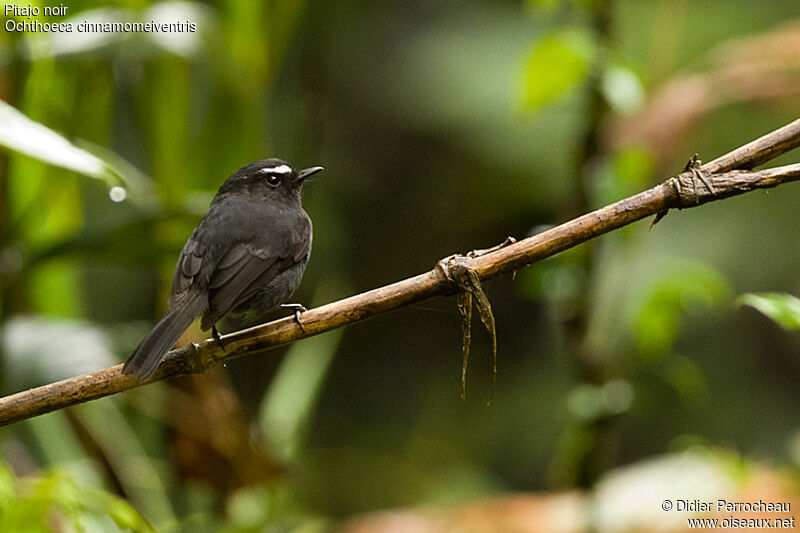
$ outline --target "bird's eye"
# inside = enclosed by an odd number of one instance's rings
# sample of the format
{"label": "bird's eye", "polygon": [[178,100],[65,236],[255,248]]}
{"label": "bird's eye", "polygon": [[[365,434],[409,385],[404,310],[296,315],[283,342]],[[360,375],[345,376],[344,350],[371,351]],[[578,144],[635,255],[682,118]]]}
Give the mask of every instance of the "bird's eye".
{"label": "bird's eye", "polygon": [[266,180],[269,185],[274,187],[278,186],[281,182],[281,176],[273,174],[269,174],[271,175],[267,175]]}

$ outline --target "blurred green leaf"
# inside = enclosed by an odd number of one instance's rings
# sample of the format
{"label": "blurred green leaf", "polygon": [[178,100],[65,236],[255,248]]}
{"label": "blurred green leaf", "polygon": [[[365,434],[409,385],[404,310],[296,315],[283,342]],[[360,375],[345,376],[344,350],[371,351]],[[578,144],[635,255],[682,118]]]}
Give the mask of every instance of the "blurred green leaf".
{"label": "blurred green leaf", "polygon": [[561,6],[566,4],[570,4],[592,10],[596,8],[598,3],[603,0],[527,0],[527,3],[530,8],[537,9],[543,9],[547,11],[552,11]]}
{"label": "blurred green leaf", "polygon": [[121,179],[104,161],[90,153],[74,145],[61,135],[30,119],[18,110],[4,102],[0,101],[0,145],[12,150],[60,167],[102,180],[111,186],[121,184]]}
{"label": "blurred green leaf", "polygon": [[560,5],[564,4],[566,0],[527,0],[528,7],[537,8],[554,9]]}
{"label": "blurred green leaf", "polygon": [[7,505],[9,501],[15,497],[15,479],[13,474],[4,463],[0,462],[0,509]]}
{"label": "blurred green leaf", "polygon": [[627,147],[621,149],[617,152],[614,161],[615,165],[615,176],[617,180],[637,186],[642,186],[647,183],[655,170],[656,164],[655,158],[651,152],[644,149],[633,147]]}
{"label": "blurred green leaf", "polygon": [[87,507],[93,508],[100,511],[104,511],[115,523],[119,528],[134,531],[151,531],[153,530],[147,523],[139,512],[124,500],[106,492],[95,490],[86,492],[86,499]]}
{"label": "blurred green leaf", "polygon": [[310,533],[321,533],[330,530],[331,524],[325,520],[311,516],[299,503],[296,496],[287,484],[279,482],[246,487],[237,491],[227,500],[226,511],[229,527],[221,529],[226,533],[238,533],[268,531],[288,531]]}
{"label": "blurred green leaf", "polygon": [[132,507],[119,497],[93,487],[81,486],[69,475],[59,471],[36,477],[18,479],[2,464],[3,493],[0,502],[0,530],[12,532],[25,532],[50,531],[54,520],[65,522],[71,530],[84,531],[111,531],[115,523],[118,528],[139,532],[153,531],[145,519]]}
{"label": "blurred green leaf", "polygon": [[751,306],[771,319],[788,331],[792,331],[800,329],[800,299],[790,294],[784,293],[751,293],[740,296],[737,300],[737,304],[742,305]]}
{"label": "blurred green leaf", "polygon": [[567,395],[567,407],[574,416],[586,420],[594,420],[602,416],[615,415],[627,411],[633,403],[634,396],[633,389],[627,380],[612,380],[600,386],[586,383],[579,384]]}
{"label": "blurred green leaf", "polygon": [[266,436],[270,452],[282,461],[293,459],[303,441],[306,426],[321,390],[322,383],[335,354],[342,336],[342,330],[336,330],[292,345],[262,402],[259,415],[259,424],[262,434]]}
{"label": "blurred green leaf", "polygon": [[639,77],[629,68],[618,65],[610,65],[603,74],[601,82],[601,89],[606,100],[612,109],[621,115],[632,115],[640,110],[645,100],[645,90]]}
{"label": "blurred green leaf", "polygon": [[633,318],[633,333],[640,352],[646,356],[662,356],[670,351],[679,333],[681,318],[685,312],[699,308],[707,308],[719,303],[729,291],[727,281],[719,272],[710,266],[700,263],[690,263],[682,262],[671,267],[667,273],[653,283],[644,297],[641,305]]}
{"label": "blurred green leaf", "polygon": [[644,188],[655,172],[656,162],[654,155],[646,149],[635,147],[623,147],[616,151],[613,156],[605,159],[594,169],[592,182],[596,184],[592,197],[594,205],[605,205],[639,192]]}
{"label": "blurred green leaf", "polygon": [[[152,520],[158,524],[168,523],[177,519],[167,491],[168,484],[163,471],[158,468],[158,462],[146,454],[142,440],[126,420],[119,406],[119,402],[97,402],[80,406],[75,413],[76,418],[91,437],[130,500]],[[130,517],[124,508],[115,505],[121,520],[129,521]]]}
{"label": "blurred green leaf", "polygon": [[659,370],[665,381],[678,395],[681,399],[687,402],[692,402],[692,406],[697,402],[703,402],[707,401],[708,395],[708,389],[706,377],[698,364],[690,358],[680,355],[673,355],[666,358],[662,366]]}
{"label": "blurred green leaf", "polygon": [[520,288],[524,296],[533,300],[542,300],[546,302],[564,319],[575,316],[580,310],[581,302],[581,296],[587,285],[587,273],[581,262],[583,258],[583,251],[577,247],[539,262],[535,267],[520,271],[518,276]]}
{"label": "blurred green leaf", "polygon": [[526,107],[535,110],[539,109],[570,89],[582,83],[589,73],[595,46],[588,31],[576,30],[562,30],[548,34],[536,45],[527,57],[524,72],[522,101]]}
{"label": "blurred green leaf", "polygon": [[[60,134],[29,118],[20,111],[0,100],[0,146],[35,159],[100,180],[110,188],[109,195],[114,202],[123,201],[128,195],[128,189],[133,190],[132,200],[141,205],[155,206],[151,180],[118,155],[85,141],[81,141],[85,148],[79,147]],[[80,211],[73,208],[81,202],[77,199],[69,199],[70,212],[78,216]],[[35,194],[28,185],[28,195]],[[101,157],[91,152],[97,152],[105,157]],[[30,200],[21,202],[27,205]]]}
{"label": "blurred green leaf", "polygon": [[84,302],[78,289],[80,281],[79,263],[75,258],[61,257],[56,260],[38,265],[26,273],[25,283],[31,311],[39,314],[60,317],[76,317],[84,315]]}

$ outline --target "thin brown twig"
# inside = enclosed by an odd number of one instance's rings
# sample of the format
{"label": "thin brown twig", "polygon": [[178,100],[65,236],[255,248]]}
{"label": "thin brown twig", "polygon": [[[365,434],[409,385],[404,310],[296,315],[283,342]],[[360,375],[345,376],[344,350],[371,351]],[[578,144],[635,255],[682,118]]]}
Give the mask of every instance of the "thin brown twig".
{"label": "thin brown twig", "polygon": [[[456,293],[458,288],[441,264],[431,271],[382,287],[309,310],[303,314],[303,327],[289,317],[224,336],[225,349],[212,339],[171,351],[151,379],[141,383],[135,376],[121,374],[121,365],[13,394],[0,399],[0,426],[8,424],[175,376],[202,372],[226,360],[328,331],[437,296]],[[685,172],[655,187],[592,212],[533,236],[482,255],[459,258],[483,280],[516,270],[598,236],[646,217],[662,213],[674,208],[683,209],[757,189],[769,188],[800,179],[800,163],[759,171],[739,170],[753,168],[800,145],[800,119],[791,123],[706,164],[699,169],[714,189],[710,191],[690,172]]]}

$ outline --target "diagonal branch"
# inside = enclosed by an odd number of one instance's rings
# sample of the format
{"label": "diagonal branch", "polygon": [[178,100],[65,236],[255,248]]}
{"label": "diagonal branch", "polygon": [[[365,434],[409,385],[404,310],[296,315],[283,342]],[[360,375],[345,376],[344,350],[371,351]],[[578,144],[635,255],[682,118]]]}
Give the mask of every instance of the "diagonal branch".
{"label": "diagonal branch", "polygon": [[[0,426],[8,424],[175,376],[202,372],[226,360],[328,331],[437,296],[456,293],[458,288],[447,271],[448,262],[444,261],[426,273],[309,310],[302,315],[302,329],[291,316],[225,336],[225,350],[212,339],[171,351],[151,379],[141,383],[135,376],[121,374],[121,365],[39,387],[0,398]],[[740,170],[751,169],[800,145],[800,119],[791,123],[700,167],[700,180],[696,172],[687,171],[657,186],[520,241],[482,255],[458,256],[458,264],[474,271],[482,280],[513,271],[603,234],[651,215],[662,215],[672,208],[683,209],[758,189],[771,188],[784,183],[800,180],[800,163],[760,171]]]}

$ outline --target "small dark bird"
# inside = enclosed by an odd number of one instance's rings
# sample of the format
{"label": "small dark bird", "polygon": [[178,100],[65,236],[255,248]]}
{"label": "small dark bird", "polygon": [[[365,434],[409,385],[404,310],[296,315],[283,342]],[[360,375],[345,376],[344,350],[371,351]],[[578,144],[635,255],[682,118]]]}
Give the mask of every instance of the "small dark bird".
{"label": "small dark bird", "polygon": [[[183,248],[174,273],[167,312],[132,353],[123,366],[123,374],[136,374],[142,381],[152,375],[166,353],[195,319],[202,317],[201,328],[210,329],[219,342],[216,325],[224,316],[226,322],[245,328],[256,323],[290,297],[299,284],[309,259],[312,241],[312,223],[301,205],[301,190],[305,179],[324,169],[318,166],[297,170],[282,160],[273,158],[256,162],[241,168],[223,183],[211,203],[210,208]],[[295,317],[299,320],[300,304],[287,304],[296,310]]]}

